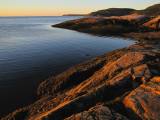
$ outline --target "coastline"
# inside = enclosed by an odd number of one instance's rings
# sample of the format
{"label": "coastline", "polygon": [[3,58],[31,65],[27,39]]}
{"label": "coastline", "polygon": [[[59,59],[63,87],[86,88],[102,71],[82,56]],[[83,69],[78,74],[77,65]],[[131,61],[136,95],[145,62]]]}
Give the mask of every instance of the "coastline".
{"label": "coastline", "polygon": [[[52,118],[59,119],[63,119],[71,116],[70,118],[67,118],[72,120],[72,116],[72,114],[75,118],[77,113],[82,112],[96,105],[100,105],[108,107],[112,109],[118,113],[131,119],[130,112],[127,111],[126,106],[124,107],[126,101],[130,101],[127,98],[131,93],[142,85],[149,82],[153,78],[159,74],[159,55],[160,51],[159,45],[160,43],[159,38],[152,38],[146,37],[154,33],[149,34],[149,30],[148,34],[144,34],[140,33],[138,37],[138,33],[131,33],[117,34],[123,37],[133,38],[139,41],[139,43],[128,47],[113,51],[98,57],[92,59],[75,66],[64,72],[54,77],[49,78],[40,84],[37,93],[40,97],[38,101],[27,107],[25,107],[15,111],[2,119],[10,119],[14,118],[17,119],[20,117],[26,119],[47,119]],[[139,81],[134,81],[135,78],[129,76],[133,76],[133,73],[128,74],[123,76],[130,78],[133,83],[123,82],[124,79],[120,80],[114,80],[117,75],[121,75],[125,70],[129,68],[134,69],[142,69],[140,68],[134,68],[143,65],[148,65],[141,68],[150,71],[150,76],[140,75],[138,76],[134,75]],[[109,65],[113,64],[112,69],[116,69],[114,63],[118,64],[117,61],[121,61],[120,63],[126,64],[120,68],[119,68],[111,73],[106,73],[102,70],[107,70]],[[133,56],[129,54],[134,54],[134,62],[128,65],[121,59],[125,57],[124,56],[128,59]],[[133,118],[137,118],[141,119],[144,118],[135,112],[134,112]],[[68,109],[72,107],[77,109],[75,111]],[[65,115],[61,115],[67,110],[69,111]],[[153,70],[157,72],[151,72],[156,65],[157,67]],[[102,80],[97,82],[96,78]],[[152,63],[152,61],[157,61],[157,63]],[[121,90],[119,91],[117,90],[117,86]],[[108,90],[113,92],[109,93],[107,92]],[[104,95],[107,94],[109,98]],[[90,83],[91,80],[94,83]],[[128,88],[128,84],[130,87],[132,88]],[[95,98],[101,98],[96,100]],[[76,106],[81,106],[77,108]],[[159,31],[157,34],[159,35]],[[88,101],[92,101],[91,103]],[[121,110],[125,109],[125,111]],[[115,82],[118,81],[118,83]],[[103,96],[103,98],[100,97]]]}
{"label": "coastline", "polygon": [[[52,25],[52,27],[54,27],[72,30],[97,36],[111,36],[120,37],[128,39],[129,38],[137,40],[140,42],[145,42],[150,41],[154,39],[159,39],[160,37],[160,31],[159,33],[160,26],[156,26],[156,24],[159,24],[158,19],[160,19],[160,17],[155,17],[155,18],[144,16],[143,18],[140,14],[138,17],[133,15],[134,16],[118,17],[96,17],[98,18],[93,17],[76,19],[77,20],[72,20],[60,23],[61,24]],[[150,23],[150,21],[153,21],[153,23]],[[151,27],[150,24],[153,24]]]}

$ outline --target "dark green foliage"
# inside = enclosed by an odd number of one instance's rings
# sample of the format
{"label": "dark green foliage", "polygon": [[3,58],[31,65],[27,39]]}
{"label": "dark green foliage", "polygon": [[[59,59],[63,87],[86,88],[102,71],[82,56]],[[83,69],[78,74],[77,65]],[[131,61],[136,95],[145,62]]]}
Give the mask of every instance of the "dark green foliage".
{"label": "dark green foliage", "polygon": [[119,16],[128,15],[134,12],[136,10],[129,8],[108,8],[110,9],[101,10],[94,12],[91,13],[86,16],[104,16],[108,17],[113,16]]}
{"label": "dark green foliage", "polygon": [[121,16],[128,15],[133,13],[137,13],[142,15],[155,16],[160,15],[160,4],[157,4],[150,6],[143,10],[137,10],[129,8],[112,8],[96,11],[88,14],[87,16],[102,16],[106,17],[115,16]]}
{"label": "dark green foliage", "polygon": [[155,16],[160,15],[160,4],[156,4],[156,5],[151,6],[143,10],[135,11],[138,13],[144,15]]}

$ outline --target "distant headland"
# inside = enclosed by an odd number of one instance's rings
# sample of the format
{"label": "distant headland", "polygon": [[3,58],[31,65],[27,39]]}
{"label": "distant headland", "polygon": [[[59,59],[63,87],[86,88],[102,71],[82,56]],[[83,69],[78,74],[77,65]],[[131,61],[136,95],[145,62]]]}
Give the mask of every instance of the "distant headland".
{"label": "distant headland", "polygon": [[132,14],[137,14],[144,15],[153,16],[160,15],[160,4],[156,4],[151,6],[150,6],[145,9],[141,10],[137,10],[130,8],[110,8],[102,10],[97,10],[99,11],[92,12],[88,14],[66,14],[62,16],[95,16],[100,17],[100,16],[104,17],[117,16],[122,16]]}
{"label": "distant headland", "polygon": [[63,14],[65,15],[61,15],[64,16],[85,16],[85,14]]}

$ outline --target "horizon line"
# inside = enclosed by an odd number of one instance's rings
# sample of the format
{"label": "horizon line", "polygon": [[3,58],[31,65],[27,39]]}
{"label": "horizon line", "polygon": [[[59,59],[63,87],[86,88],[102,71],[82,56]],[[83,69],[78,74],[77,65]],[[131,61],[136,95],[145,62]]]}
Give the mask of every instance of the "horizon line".
{"label": "horizon line", "polygon": [[47,17],[56,16],[64,16],[62,15],[27,15],[23,16],[19,15],[21,16],[0,16],[1,17],[42,17],[47,16],[45,17],[49,16]]}

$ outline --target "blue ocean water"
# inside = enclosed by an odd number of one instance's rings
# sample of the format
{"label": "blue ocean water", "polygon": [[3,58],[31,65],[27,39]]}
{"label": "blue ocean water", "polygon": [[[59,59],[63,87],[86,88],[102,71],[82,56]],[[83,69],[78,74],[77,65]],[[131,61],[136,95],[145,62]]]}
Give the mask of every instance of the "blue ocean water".
{"label": "blue ocean water", "polygon": [[[31,103],[34,101],[34,94],[36,93],[36,89],[39,83],[40,83],[50,76],[54,75],[63,71],[77,64],[116,49],[122,48],[131,45],[135,43],[134,41],[125,40],[120,38],[112,37],[102,37],[94,36],[87,34],[69,30],[57,28],[52,28],[51,25],[65,21],[75,19],[81,17],[73,16],[53,16],[49,17],[0,17],[0,106],[0,110],[1,116],[7,113]],[[86,56],[87,53],[90,56]]]}

